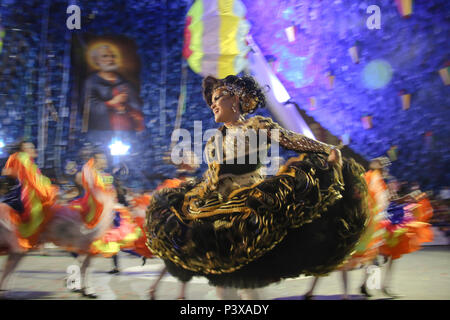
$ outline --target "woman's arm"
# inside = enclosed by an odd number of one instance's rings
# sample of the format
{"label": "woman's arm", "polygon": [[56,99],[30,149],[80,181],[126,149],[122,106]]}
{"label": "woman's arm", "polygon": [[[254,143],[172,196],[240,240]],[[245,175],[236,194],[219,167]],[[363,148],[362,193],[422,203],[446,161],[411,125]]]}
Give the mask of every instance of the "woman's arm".
{"label": "woman's arm", "polygon": [[1,175],[6,176],[14,176],[13,171],[9,168],[3,168],[1,174]]}
{"label": "woman's arm", "polygon": [[328,162],[342,165],[342,158],[341,153],[336,147],[307,137],[303,135],[284,128],[277,123],[272,121],[272,119],[259,116],[255,116],[249,120],[253,121],[259,129],[266,129],[269,139],[277,142],[286,149],[298,152],[307,152],[320,153],[328,155]]}
{"label": "woman's arm", "polygon": [[[254,121],[259,129],[266,129],[268,133],[269,138],[273,141],[277,142],[286,149],[291,150],[298,152],[308,152],[321,153],[329,155],[335,147],[318,141],[307,137],[303,135],[286,129],[282,127],[277,123],[272,121],[272,119],[259,116],[256,116],[250,119],[250,121]],[[278,134],[275,132],[278,131]]]}

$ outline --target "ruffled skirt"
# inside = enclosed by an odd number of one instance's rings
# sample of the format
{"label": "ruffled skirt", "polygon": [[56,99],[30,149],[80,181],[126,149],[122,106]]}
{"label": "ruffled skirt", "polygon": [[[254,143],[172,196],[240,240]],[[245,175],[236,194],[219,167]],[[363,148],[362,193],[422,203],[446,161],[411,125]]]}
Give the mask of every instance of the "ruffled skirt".
{"label": "ruffled skirt", "polygon": [[393,259],[399,259],[402,255],[418,251],[421,247],[422,243],[433,241],[433,233],[430,224],[424,221],[430,218],[433,210],[429,207],[420,203],[414,204],[395,206],[392,203],[388,209],[388,213],[393,207],[394,211],[397,207],[402,207],[402,214],[399,218],[395,217],[395,211],[393,215],[387,215],[391,218],[383,221],[384,235],[384,242],[380,249],[380,254],[391,257]]}
{"label": "ruffled skirt", "polygon": [[142,239],[145,239],[145,234],[142,229],[134,220],[129,212],[125,208],[117,209],[114,221],[114,226],[105,232],[100,239],[95,240],[91,245],[90,250],[90,254],[100,254],[107,258],[117,254],[121,250],[125,249],[134,250],[138,247],[139,254],[147,257],[151,257],[151,253],[148,251],[142,251],[141,245]]}
{"label": "ruffled skirt", "polygon": [[147,222],[146,227],[148,246],[153,253],[164,260],[170,273],[182,281],[187,281],[193,276],[206,276],[212,285],[246,288],[261,287],[280,280],[301,275],[323,275],[337,268],[353,250],[368,222],[367,187],[363,177],[364,169],[353,160],[344,160],[342,175],[338,169],[328,165],[325,156],[313,154],[304,154],[299,157],[289,159],[277,174],[251,186],[235,190],[226,200],[215,194],[202,194],[195,184],[187,184],[180,188],[162,190],[155,194],[147,210]]}

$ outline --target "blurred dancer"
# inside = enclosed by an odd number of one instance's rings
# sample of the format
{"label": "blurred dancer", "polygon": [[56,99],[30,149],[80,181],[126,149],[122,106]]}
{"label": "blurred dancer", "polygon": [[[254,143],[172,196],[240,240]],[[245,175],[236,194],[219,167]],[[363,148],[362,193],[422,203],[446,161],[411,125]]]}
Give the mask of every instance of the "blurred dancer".
{"label": "blurred dancer", "polygon": [[[34,162],[37,157],[37,152],[33,143],[28,141],[23,140],[11,149],[11,154],[6,163],[1,175],[7,176],[17,182],[7,195],[3,202],[9,205],[19,213],[21,221],[20,232],[22,239],[21,243],[30,248],[34,247],[37,243],[40,234],[50,219],[53,213],[50,209],[54,203],[55,205],[58,188],[51,184],[50,179],[43,175]],[[42,211],[36,209],[42,205]]]}
{"label": "blurred dancer", "polygon": [[[121,249],[132,248],[135,242],[143,233],[141,229],[136,225],[127,207],[128,205],[125,190],[119,181],[110,174],[105,171],[108,167],[108,163],[106,155],[101,150],[93,151],[94,167],[99,178],[99,183],[103,185],[106,189],[112,189],[115,195],[115,200],[113,218],[107,231],[98,239],[91,244],[90,254],[100,254],[106,257],[112,257],[113,269],[107,273],[114,274],[120,273],[118,254]],[[86,196],[80,199],[73,201],[72,204],[82,203],[86,201]],[[77,181],[81,179],[78,172],[75,180]],[[77,254],[72,253],[75,258]],[[85,189],[82,193],[85,194]]]}
{"label": "blurred dancer", "polygon": [[63,179],[60,183],[61,189],[60,199],[66,202],[69,202],[73,200],[82,196],[83,194],[83,188],[81,178],[81,167],[74,161],[68,161],[64,169],[64,175]]}
{"label": "blurred dancer", "polygon": [[[39,243],[52,242],[56,245],[79,254],[86,254],[80,269],[81,294],[95,299],[96,295],[87,278],[91,257],[97,253],[110,253],[115,247],[102,248],[98,246],[100,239],[111,226],[113,218],[113,211],[115,199],[114,189],[110,188],[100,172],[104,162],[101,156],[96,155],[83,166],[82,175],[82,181],[85,192],[84,197],[63,206],[48,200],[53,187],[49,181],[40,175],[36,166],[29,160],[29,156],[20,153],[14,158],[10,158],[5,168],[9,169],[18,176],[26,191],[22,197],[24,200],[25,214],[30,201],[32,223],[25,224],[21,223],[12,224],[9,228],[5,229],[0,226],[0,246],[3,246],[2,240],[7,237],[13,235],[18,237],[21,247],[25,244],[34,245]],[[24,255],[22,251],[18,251],[15,247],[10,245],[8,260],[0,284],[1,289],[6,277],[12,273]],[[36,225],[47,218],[46,211],[50,211],[50,217],[43,230],[36,236]],[[126,236],[130,233],[122,231],[121,238],[122,242],[118,246],[127,244],[122,239],[128,241],[133,240]],[[0,214],[4,217],[4,212],[0,209]],[[23,234],[31,228],[31,232]],[[27,179],[20,179],[25,175]],[[31,242],[33,239],[36,243]]]}
{"label": "blurred dancer", "polygon": [[433,211],[425,194],[418,190],[399,198],[393,191],[390,196],[396,199],[389,204],[387,211],[386,218],[382,223],[384,230],[383,244],[380,248],[380,254],[384,255],[387,259],[387,264],[384,279],[382,286],[382,292],[388,296],[395,298],[401,297],[392,291],[391,286],[393,271],[394,260],[399,259],[402,255],[414,252],[420,249],[422,243],[434,241],[431,226],[428,222],[432,215]]}
{"label": "blurred dancer", "polygon": [[[139,207],[144,203],[148,204],[150,200],[147,196],[143,195],[137,199],[133,198],[129,202],[127,195],[128,191],[123,185],[120,179],[119,174],[120,169],[116,168],[113,172],[114,176],[114,184],[117,194],[117,200],[122,211],[116,211],[116,216],[114,220],[114,227],[116,228],[120,227],[121,220],[124,216],[123,208],[127,210],[125,217],[131,220],[139,231],[139,235],[132,245],[121,250],[125,252],[141,258],[143,259],[143,266],[145,263],[145,259],[150,258],[153,256],[150,250],[146,246],[146,234],[143,226],[145,217],[140,217],[141,210],[145,216],[145,207],[142,211]],[[114,267],[109,273],[112,274],[116,274],[120,273],[119,262],[119,257],[117,253],[116,255],[112,256]]]}
{"label": "blurred dancer", "polygon": [[[176,177],[172,179],[166,179],[156,188],[155,192],[160,191],[166,189],[177,188],[182,187],[183,183],[195,180],[190,176],[198,169],[199,165],[197,163],[195,154],[191,152],[186,152],[183,157],[182,161],[177,167]],[[159,284],[163,277],[167,274],[168,271],[167,262],[160,272],[157,279],[151,286],[149,290],[149,295],[151,300],[156,300],[156,291]],[[181,281],[180,291],[177,300],[184,300],[187,284],[191,277],[184,278],[182,277],[177,279]],[[150,201],[147,205],[147,208],[150,203]]]}
{"label": "blurred dancer", "polygon": [[[370,215],[366,229],[357,244],[352,255],[348,258],[346,263],[338,269],[342,272],[342,277],[344,293],[342,299],[348,299],[348,271],[364,265],[363,281],[360,287],[360,292],[367,297],[371,296],[367,289],[366,283],[369,275],[368,268],[376,258],[379,252],[379,248],[382,244],[383,234],[384,231],[382,226],[383,214],[389,203],[390,194],[387,186],[383,178],[383,169],[385,165],[382,159],[377,158],[372,160],[370,164],[369,169],[364,175],[368,188],[368,204]],[[305,295],[306,300],[312,299],[314,290],[320,277],[315,277],[310,289]]]}
{"label": "blurred dancer", "polygon": [[143,194],[139,194],[133,193],[129,195],[130,211],[136,224],[140,227],[142,232],[142,236],[136,241],[132,250],[127,252],[136,255],[142,258],[142,262],[141,266],[144,266],[146,264],[146,260],[153,257],[153,255],[146,245],[147,237],[145,233],[145,219],[146,209],[150,203],[151,197],[150,192],[144,192]]}
{"label": "blurred dancer", "polygon": [[58,191],[56,187],[52,185],[50,179],[42,175],[34,160],[38,156],[33,142],[23,140],[14,145],[10,150],[10,155],[2,171],[2,185],[3,189],[2,200],[2,205],[0,211],[0,248],[5,249],[8,255],[0,282],[0,292],[3,289],[6,279],[15,269],[27,251],[37,246],[39,238],[52,217],[54,212],[51,207],[55,204],[56,195]]}
{"label": "blurred dancer", "polygon": [[370,216],[369,222],[365,232],[356,247],[355,252],[343,268],[345,274],[347,271],[362,265],[364,266],[364,274],[363,281],[360,287],[360,292],[367,297],[371,296],[367,289],[367,280],[369,275],[368,266],[373,265],[379,252],[379,248],[383,243],[383,236],[384,232],[383,223],[385,211],[389,204],[390,195],[388,187],[383,178],[383,171],[387,164],[386,158],[378,158],[372,160],[370,164],[369,169],[365,174],[365,179],[367,183],[369,192],[368,201]]}
{"label": "blurred dancer", "polygon": [[[117,196],[117,202],[121,205],[127,208],[128,208],[129,204],[126,198],[126,190],[122,185],[122,184],[119,179],[118,174],[117,174],[112,177]],[[119,264],[119,258],[118,253],[112,256],[113,265],[113,269],[107,273],[111,274],[116,274],[120,273]],[[116,211],[115,216],[113,223],[114,228],[118,228],[120,226],[121,216],[119,211]],[[115,173],[114,170],[113,169],[113,174],[118,172],[121,169],[118,169]]]}
{"label": "blurred dancer", "polygon": [[[106,257],[114,257],[122,249],[132,248],[134,246],[134,242],[140,237],[142,233],[140,229],[135,223],[130,212],[129,211],[126,206],[128,204],[125,197],[124,189],[120,183],[115,181],[114,177],[110,174],[105,172],[108,166],[107,157],[103,152],[98,152],[94,154],[97,171],[104,185],[114,190],[116,197],[116,202],[114,206],[114,218],[109,230],[99,239],[92,244],[91,249],[92,253],[96,254],[99,253]],[[114,268],[112,271],[118,271],[118,260],[113,258]]]}

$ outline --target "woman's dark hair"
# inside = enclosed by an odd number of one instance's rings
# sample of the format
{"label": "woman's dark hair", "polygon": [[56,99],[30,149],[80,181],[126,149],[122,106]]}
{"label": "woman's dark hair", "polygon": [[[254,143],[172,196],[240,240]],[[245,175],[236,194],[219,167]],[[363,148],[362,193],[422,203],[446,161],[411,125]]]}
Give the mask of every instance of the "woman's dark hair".
{"label": "woman's dark hair", "polygon": [[127,190],[122,186],[122,182],[116,177],[114,177],[113,184],[116,190],[117,195],[117,199],[119,203],[125,206],[129,206],[129,204],[127,200],[126,199]]}
{"label": "woman's dark hair", "polygon": [[24,144],[27,143],[31,143],[33,142],[27,139],[22,138],[5,148],[10,155],[21,151]]}
{"label": "woman's dark hair", "polygon": [[212,76],[209,76],[203,79],[202,85],[203,89],[203,98],[210,107],[212,104],[212,95],[215,90],[220,87],[227,87],[231,94],[239,96],[240,102],[240,110],[243,114],[252,113],[258,108],[265,107],[266,99],[264,93],[253,77],[247,76],[239,77],[234,75],[230,75],[223,79],[218,79]]}

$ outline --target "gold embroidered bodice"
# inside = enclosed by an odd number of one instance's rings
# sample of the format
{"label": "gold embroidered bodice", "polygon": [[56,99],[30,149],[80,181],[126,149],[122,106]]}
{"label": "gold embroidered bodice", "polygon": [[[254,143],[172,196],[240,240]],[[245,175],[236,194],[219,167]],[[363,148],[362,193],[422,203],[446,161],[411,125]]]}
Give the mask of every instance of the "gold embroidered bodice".
{"label": "gold embroidered bodice", "polygon": [[[295,151],[300,153],[307,152],[329,154],[333,146],[311,139],[303,135],[283,128],[271,119],[260,116],[255,116],[244,121],[240,121],[235,125],[231,127],[222,126],[216,135],[210,138],[205,147],[205,153],[208,164],[208,169],[204,174],[205,179],[204,183],[209,191],[216,190],[220,180],[225,179],[238,181],[240,186],[250,185],[264,178],[260,173],[261,165],[259,157],[260,148],[264,148],[268,149],[272,143],[276,142],[286,149]],[[266,134],[267,138],[265,143],[261,143],[261,138]],[[232,188],[225,187],[221,189],[231,190]],[[243,180],[248,180],[246,184]]]}

